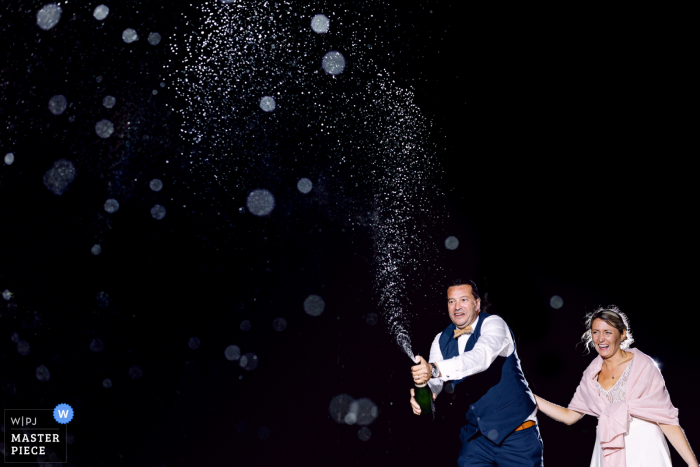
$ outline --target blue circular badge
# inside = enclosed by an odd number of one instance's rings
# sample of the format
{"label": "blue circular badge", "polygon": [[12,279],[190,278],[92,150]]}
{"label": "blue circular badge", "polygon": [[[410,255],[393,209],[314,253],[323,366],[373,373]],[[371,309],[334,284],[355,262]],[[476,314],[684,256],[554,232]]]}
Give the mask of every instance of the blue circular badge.
{"label": "blue circular badge", "polygon": [[60,424],[66,424],[73,419],[74,412],[71,406],[65,403],[61,403],[56,406],[53,412],[54,419]]}

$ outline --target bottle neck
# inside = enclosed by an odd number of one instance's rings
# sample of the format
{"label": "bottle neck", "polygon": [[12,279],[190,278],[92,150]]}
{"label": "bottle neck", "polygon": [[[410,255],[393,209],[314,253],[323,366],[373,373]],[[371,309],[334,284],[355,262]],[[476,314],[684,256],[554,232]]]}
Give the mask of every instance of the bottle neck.
{"label": "bottle neck", "polygon": [[421,388],[425,387],[427,384],[428,383],[420,384],[416,384],[414,383],[416,387]]}

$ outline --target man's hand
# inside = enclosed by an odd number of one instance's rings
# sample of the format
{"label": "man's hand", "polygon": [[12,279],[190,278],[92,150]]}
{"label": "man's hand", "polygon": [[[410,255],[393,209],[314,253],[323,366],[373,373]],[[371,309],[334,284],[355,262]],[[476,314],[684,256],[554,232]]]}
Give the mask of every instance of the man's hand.
{"label": "man's hand", "polygon": [[[410,390],[411,396],[410,403],[412,407],[414,414],[419,415],[421,414],[421,409],[416,400],[415,399],[415,391],[412,387]],[[433,392],[433,400],[435,400],[437,395]]]}
{"label": "man's hand", "polygon": [[431,365],[427,362],[420,356],[418,355],[419,363],[411,368],[413,378],[415,383],[421,385],[427,383],[431,377],[432,369]]}

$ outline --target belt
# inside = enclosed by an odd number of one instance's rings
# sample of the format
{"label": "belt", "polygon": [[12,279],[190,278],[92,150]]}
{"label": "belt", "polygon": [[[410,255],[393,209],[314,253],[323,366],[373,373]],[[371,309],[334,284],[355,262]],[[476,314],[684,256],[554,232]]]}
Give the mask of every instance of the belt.
{"label": "belt", "polygon": [[530,420],[523,423],[516,428],[515,429],[514,431],[520,431],[531,427],[536,425],[536,422],[531,420]]}

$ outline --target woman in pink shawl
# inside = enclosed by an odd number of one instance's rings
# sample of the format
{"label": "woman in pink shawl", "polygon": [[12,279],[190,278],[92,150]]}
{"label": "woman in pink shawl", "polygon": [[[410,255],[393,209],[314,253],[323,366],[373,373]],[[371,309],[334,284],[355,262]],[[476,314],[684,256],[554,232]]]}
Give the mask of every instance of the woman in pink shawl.
{"label": "woman in pink shawl", "polygon": [[678,411],[672,404],[661,373],[651,358],[638,350],[629,347],[633,341],[626,316],[613,306],[599,309],[587,316],[587,331],[583,336],[587,349],[592,343],[599,354],[584,372],[582,379],[568,408],[560,407],[536,396],[538,409],[554,419],[570,425],[576,422],[585,414],[596,416],[599,420],[591,467],[671,467],[670,453],[664,435],[690,467],[698,467],[698,463],[679,424]]}

